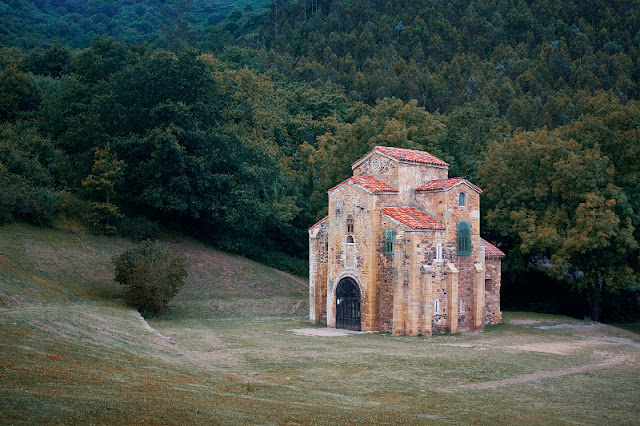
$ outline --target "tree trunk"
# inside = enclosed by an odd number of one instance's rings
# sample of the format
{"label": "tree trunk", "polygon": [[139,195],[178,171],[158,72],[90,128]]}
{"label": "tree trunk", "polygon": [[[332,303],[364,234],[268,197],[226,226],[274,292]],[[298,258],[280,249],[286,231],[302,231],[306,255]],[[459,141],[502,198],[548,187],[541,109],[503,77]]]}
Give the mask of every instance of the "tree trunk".
{"label": "tree trunk", "polygon": [[592,283],[591,294],[591,315],[593,321],[599,322],[601,317],[602,301],[602,295],[603,281],[601,277],[599,277]]}

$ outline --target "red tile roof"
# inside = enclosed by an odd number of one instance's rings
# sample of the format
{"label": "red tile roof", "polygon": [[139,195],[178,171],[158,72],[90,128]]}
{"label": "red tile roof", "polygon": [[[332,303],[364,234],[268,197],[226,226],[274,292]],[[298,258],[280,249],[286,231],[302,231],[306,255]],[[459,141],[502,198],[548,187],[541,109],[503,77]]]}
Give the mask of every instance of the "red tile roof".
{"label": "red tile roof", "polygon": [[385,214],[402,223],[414,229],[444,230],[445,227],[425,213],[415,208],[407,207],[396,207],[394,208],[384,208],[380,211]]}
{"label": "red tile roof", "polygon": [[475,190],[479,193],[483,192],[479,187],[473,184],[467,180],[460,177],[455,178],[433,180],[424,185],[417,188],[416,191],[446,191],[458,185],[458,184],[465,183]]}
{"label": "red tile roof", "polygon": [[447,167],[450,165],[425,151],[415,150],[400,148],[380,146],[376,146],[374,150],[392,157],[400,161],[407,161],[428,164],[432,164]]}
{"label": "red tile roof", "polygon": [[329,193],[334,190],[338,187],[350,181],[362,187],[366,190],[374,194],[384,192],[398,192],[398,190],[383,182],[373,177],[369,176],[355,176],[349,178],[337,185],[327,191]]}
{"label": "red tile roof", "polygon": [[328,217],[329,216],[325,216],[325,217],[321,219],[309,228],[308,230],[310,230],[323,223],[327,221]]}
{"label": "red tile roof", "polygon": [[485,257],[505,257],[505,254],[499,249],[494,245],[483,239],[482,240],[485,245]]}

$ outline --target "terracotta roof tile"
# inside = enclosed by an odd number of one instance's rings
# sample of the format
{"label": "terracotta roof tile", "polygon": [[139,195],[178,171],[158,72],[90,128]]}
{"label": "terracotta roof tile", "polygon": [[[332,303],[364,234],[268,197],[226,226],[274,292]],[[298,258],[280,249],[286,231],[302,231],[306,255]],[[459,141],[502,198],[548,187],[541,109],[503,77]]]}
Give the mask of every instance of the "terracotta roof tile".
{"label": "terracotta roof tile", "polygon": [[326,222],[328,218],[328,216],[325,216],[325,217],[321,219],[309,228],[308,230],[310,230],[321,224]]}
{"label": "terracotta roof tile", "polygon": [[417,188],[416,191],[446,191],[461,183],[465,183],[475,190],[479,193],[483,191],[477,186],[465,179],[460,177],[456,177],[454,178],[433,180],[424,185]]}
{"label": "terracotta roof tile", "polygon": [[396,207],[394,208],[384,208],[380,211],[385,214],[402,223],[414,229],[444,230],[446,228],[430,216],[423,212],[415,208],[407,207]]}
{"label": "terracotta roof tile", "polygon": [[400,161],[406,161],[429,164],[448,167],[450,165],[425,151],[414,150],[401,148],[377,146],[373,149],[390,156]]}
{"label": "terracotta roof tile", "polygon": [[328,193],[334,190],[338,187],[350,181],[362,187],[368,191],[374,194],[382,192],[398,192],[398,190],[383,182],[373,177],[369,176],[355,176],[349,178],[337,185],[327,191]]}
{"label": "terracotta roof tile", "polygon": [[485,245],[485,257],[505,257],[505,254],[499,249],[494,245],[487,241],[483,239],[482,240]]}

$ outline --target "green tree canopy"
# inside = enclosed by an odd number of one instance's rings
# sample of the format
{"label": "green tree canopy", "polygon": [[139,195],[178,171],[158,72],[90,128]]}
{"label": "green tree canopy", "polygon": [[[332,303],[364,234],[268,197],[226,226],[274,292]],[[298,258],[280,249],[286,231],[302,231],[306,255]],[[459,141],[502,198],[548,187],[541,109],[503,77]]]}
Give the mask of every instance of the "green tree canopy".
{"label": "green tree canopy", "polygon": [[542,130],[517,134],[511,139],[491,146],[486,160],[479,172],[480,182],[483,188],[488,227],[511,243],[515,249],[512,253],[557,277],[565,279],[573,286],[589,296],[593,318],[597,320],[601,318],[601,301],[604,294],[640,289],[639,225],[638,204],[636,198],[638,172],[636,147],[640,130],[638,120],[639,104],[634,102],[624,106],[609,103],[605,106],[606,99],[601,96],[591,100],[594,108],[610,108],[609,113],[584,116],[579,120],[554,131]]}

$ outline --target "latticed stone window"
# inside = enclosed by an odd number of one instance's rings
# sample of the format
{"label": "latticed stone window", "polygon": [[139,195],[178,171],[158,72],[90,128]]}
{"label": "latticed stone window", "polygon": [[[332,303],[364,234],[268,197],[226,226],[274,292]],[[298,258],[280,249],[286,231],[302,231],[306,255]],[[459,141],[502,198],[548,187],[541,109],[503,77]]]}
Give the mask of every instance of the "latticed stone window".
{"label": "latticed stone window", "polygon": [[354,220],[352,216],[348,216],[347,219],[347,232],[348,234],[352,234],[354,231]]}
{"label": "latticed stone window", "polygon": [[470,221],[458,220],[457,223],[457,255],[471,255],[471,225]]}
{"label": "latticed stone window", "polygon": [[384,254],[392,254],[394,250],[395,232],[394,230],[385,230],[384,233]]}

